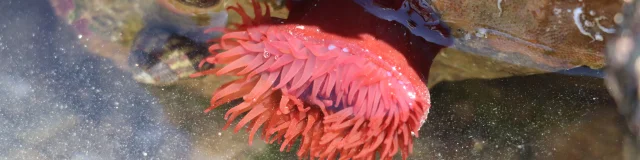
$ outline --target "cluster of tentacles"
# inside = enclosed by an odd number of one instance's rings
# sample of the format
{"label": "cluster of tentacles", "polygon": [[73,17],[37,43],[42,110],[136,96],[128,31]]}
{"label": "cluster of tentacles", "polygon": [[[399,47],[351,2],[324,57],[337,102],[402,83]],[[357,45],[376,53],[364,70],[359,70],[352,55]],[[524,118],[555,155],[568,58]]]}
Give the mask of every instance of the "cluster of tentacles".
{"label": "cluster of tentacles", "polygon": [[[280,30],[277,26],[255,24],[262,17],[257,14],[253,24],[243,10],[236,9],[245,19],[245,26],[241,26],[244,30],[225,33],[218,44],[213,45],[208,49],[213,53],[205,62],[227,65],[224,67],[202,72],[196,75],[216,74],[221,75],[233,75],[242,77],[219,88],[214,94],[208,111],[232,100],[242,98],[243,102],[229,110],[224,117],[227,121],[226,128],[238,117],[245,114],[235,127],[236,132],[248,124],[249,144],[253,141],[254,135],[260,130],[261,137],[269,143],[277,142],[281,144],[280,150],[290,149],[296,141],[300,138],[300,147],[297,154],[301,158],[305,157],[325,159],[338,157],[342,159],[374,159],[376,155],[383,159],[390,159],[400,150],[404,159],[412,152],[413,143],[412,135],[416,136],[421,124],[422,117],[429,107],[429,103],[417,97],[412,85],[399,73],[381,59],[376,58],[367,50],[361,48],[316,40],[311,37],[299,37],[292,33]],[[261,13],[258,2],[254,2],[255,13]]]}

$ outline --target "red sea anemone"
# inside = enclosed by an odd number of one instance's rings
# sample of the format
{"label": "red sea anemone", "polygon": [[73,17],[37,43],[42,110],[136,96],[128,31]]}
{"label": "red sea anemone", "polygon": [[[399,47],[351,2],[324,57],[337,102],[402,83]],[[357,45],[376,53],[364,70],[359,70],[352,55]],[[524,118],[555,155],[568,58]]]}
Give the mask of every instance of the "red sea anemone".
{"label": "red sea anemone", "polygon": [[[236,132],[248,124],[249,136],[249,144],[259,130],[263,139],[270,143],[276,142],[281,144],[281,151],[287,148],[291,148],[296,141],[300,140],[300,147],[297,153],[299,157],[327,159],[339,157],[341,159],[374,159],[376,155],[383,159],[390,159],[400,150],[404,160],[412,152],[413,140],[426,117],[430,106],[429,93],[420,75],[427,73],[432,59],[441,47],[418,38],[403,26],[395,22],[377,18],[352,1],[325,0],[308,2],[303,5],[293,7],[288,19],[279,23],[272,23],[268,6],[265,15],[261,14],[263,9],[258,2],[253,1],[255,18],[251,19],[240,6],[230,7],[242,16],[243,24],[236,25],[237,31],[226,31],[217,44],[212,45],[209,49],[212,54],[204,62],[227,65],[223,67],[199,73],[193,76],[210,74],[223,75],[234,75],[242,77],[216,90],[211,101],[211,107],[206,112],[232,100],[241,98],[243,102],[229,110],[224,117],[228,120],[225,129],[239,116],[245,114],[235,127]],[[431,45],[414,46],[413,42],[427,43]],[[409,62],[408,58],[421,59]]]}

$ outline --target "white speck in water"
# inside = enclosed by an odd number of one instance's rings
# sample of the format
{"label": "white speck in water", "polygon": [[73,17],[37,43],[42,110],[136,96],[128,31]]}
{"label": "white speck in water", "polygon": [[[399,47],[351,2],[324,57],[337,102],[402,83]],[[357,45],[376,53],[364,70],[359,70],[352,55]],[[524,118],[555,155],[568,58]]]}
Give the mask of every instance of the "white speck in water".
{"label": "white speck in water", "polygon": [[562,10],[558,8],[555,8],[553,9],[554,15],[559,16],[562,11]]}
{"label": "white speck in water", "polygon": [[221,136],[223,134],[220,132],[218,132],[218,136]]}
{"label": "white speck in water", "polygon": [[392,67],[392,70],[397,71],[397,69],[394,65],[394,67]]}
{"label": "white speck in water", "polygon": [[330,50],[332,50],[337,48],[335,45],[331,44],[328,46],[329,51]]}
{"label": "white speck in water", "polygon": [[301,25],[296,26],[297,29],[304,29],[305,27]]}
{"label": "white speck in water", "polygon": [[464,39],[467,40],[471,39],[471,34],[467,33],[464,35]]}
{"label": "white speck in water", "polygon": [[476,36],[479,37],[483,38],[487,38],[487,29],[483,28],[479,28],[476,33]]}
{"label": "white speck in water", "polygon": [[78,39],[80,39],[84,36],[81,34],[80,34],[78,35]]}
{"label": "white speck in water", "polygon": [[620,13],[616,13],[614,17],[614,22],[619,25],[623,23],[622,22],[624,21],[624,18],[622,14]]}
{"label": "white speck in water", "polygon": [[142,152],[143,156],[147,156],[149,154],[146,152]]}
{"label": "white speck in water", "polygon": [[377,57],[380,59],[382,59],[382,57],[380,56]]}
{"label": "white speck in water", "polygon": [[347,48],[343,48],[342,51],[348,53],[349,51],[349,49]]}
{"label": "white speck in water", "polygon": [[595,40],[599,41],[603,41],[604,39],[604,37],[599,33],[601,32],[598,32],[596,33],[594,39],[595,37]]}

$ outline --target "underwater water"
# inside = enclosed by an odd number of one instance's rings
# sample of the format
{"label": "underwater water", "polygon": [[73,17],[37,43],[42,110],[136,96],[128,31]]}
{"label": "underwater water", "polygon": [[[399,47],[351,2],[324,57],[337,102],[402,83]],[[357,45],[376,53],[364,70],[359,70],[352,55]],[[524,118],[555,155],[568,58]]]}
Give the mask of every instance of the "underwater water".
{"label": "underwater water", "polygon": [[41,1],[2,1],[0,5],[2,12],[0,31],[0,52],[3,60],[0,71],[0,126],[0,158],[5,159],[179,159],[189,158],[188,153],[191,148],[188,133],[170,124],[160,103],[126,73],[116,68],[113,63],[103,58],[88,53],[83,46],[77,43],[77,36],[67,27],[57,20],[50,5]]}
{"label": "underwater water", "polygon": [[[256,137],[251,146],[247,143],[248,133],[243,130],[237,133],[222,129],[226,122],[223,116],[234,104],[227,104],[208,113],[202,113],[210,104],[211,91],[235,77],[212,77],[184,79],[175,73],[161,75],[169,78],[150,82],[173,82],[168,85],[148,84],[143,74],[157,74],[149,67],[142,71],[133,71],[129,57],[116,55],[122,52],[128,55],[137,35],[119,31],[110,34],[133,35],[115,44],[123,48],[111,54],[97,53],[100,47],[112,49],[109,44],[96,45],[89,41],[88,34],[80,33],[55,13],[55,9],[46,1],[29,1],[9,0],[0,2],[0,90],[0,159],[297,159],[296,150],[281,153],[277,144],[268,144]],[[408,159],[629,159],[628,146],[631,142],[627,127],[604,83],[601,71],[583,67],[572,70],[492,79],[475,78],[455,81],[444,81],[429,87],[432,106],[426,123],[421,127],[418,138],[414,138],[414,152]],[[171,33],[181,33],[195,43],[203,43],[203,38],[188,36],[201,29],[168,25]],[[159,23],[145,23],[133,28],[155,27]],[[224,16],[210,16],[212,20],[228,19]],[[200,46],[194,46],[193,55],[199,55]],[[203,57],[189,56],[187,60],[198,61]],[[229,13],[229,18],[233,20],[235,15]],[[146,35],[153,37],[163,33]]]}

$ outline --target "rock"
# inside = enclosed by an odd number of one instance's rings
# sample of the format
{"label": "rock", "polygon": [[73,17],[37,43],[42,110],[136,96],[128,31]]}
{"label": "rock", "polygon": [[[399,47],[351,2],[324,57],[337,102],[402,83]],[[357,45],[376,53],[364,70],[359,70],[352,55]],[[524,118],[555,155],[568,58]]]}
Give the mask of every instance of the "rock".
{"label": "rock", "polygon": [[[436,83],[443,80],[459,80],[471,78],[494,78],[518,75],[526,75],[544,72],[552,72],[584,65],[598,70],[604,66],[604,52],[605,42],[615,30],[614,16],[621,11],[622,0],[582,0],[578,1],[558,0],[525,1],[505,0],[479,0],[475,1],[457,0],[412,0],[430,4],[438,9],[443,20],[452,27],[456,40],[454,45],[436,57],[433,67],[450,70],[475,70],[475,72],[440,72],[436,69],[430,76]],[[448,58],[452,53],[459,54],[454,58]],[[454,66],[450,64],[459,64]]]}

